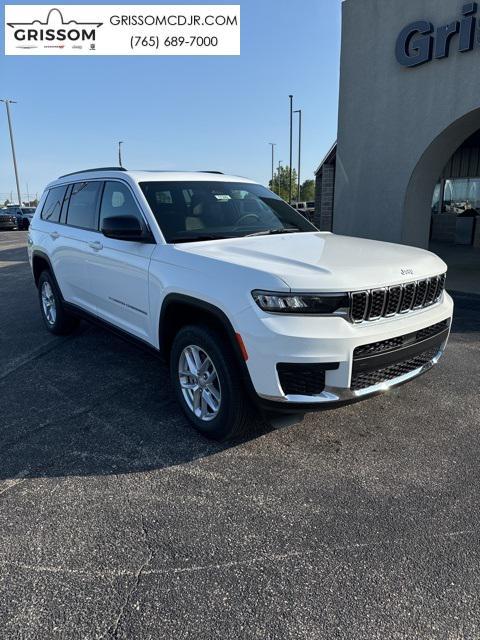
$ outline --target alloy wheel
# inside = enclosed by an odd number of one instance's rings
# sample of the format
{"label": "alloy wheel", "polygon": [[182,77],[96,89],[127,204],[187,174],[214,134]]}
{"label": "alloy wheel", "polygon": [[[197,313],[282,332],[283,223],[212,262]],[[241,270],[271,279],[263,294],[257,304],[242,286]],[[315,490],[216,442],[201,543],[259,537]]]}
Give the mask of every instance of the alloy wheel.
{"label": "alloy wheel", "polygon": [[221,405],[221,387],[217,371],[209,355],[201,347],[190,345],[183,349],[179,359],[178,371],[179,381],[183,396],[188,407],[197,418],[206,422],[213,420],[219,413]]}
{"label": "alloy wheel", "polygon": [[44,315],[49,325],[54,325],[56,320],[56,304],[54,294],[51,286],[49,282],[45,281],[42,283],[41,294],[42,306]]}

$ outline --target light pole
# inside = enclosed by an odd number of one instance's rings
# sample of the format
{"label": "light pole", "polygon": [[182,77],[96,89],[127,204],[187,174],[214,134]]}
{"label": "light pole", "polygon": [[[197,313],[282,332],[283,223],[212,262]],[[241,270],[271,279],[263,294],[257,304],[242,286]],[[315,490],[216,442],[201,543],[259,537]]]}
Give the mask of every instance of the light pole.
{"label": "light pole", "polygon": [[276,145],[276,143],[268,143],[271,147],[271,187],[272,191],[274,187],[274,149]]}
{"label": "light pole", "polygon": [[123,141],[119,141],[118,144],[118,158],[119,166],[123,168],[121,152],[121,146],[123,143]]}
{"label": "light pole", "polygon": [[293,112],[299,114],[299,123],[298,146],[298,182],[297,201],[300,201],[301,197],[301,179],[300,175],[301,169],[301,148],[302,126],[302,110],[300,109]]}
{"label": "light pole", "polygon": [[5,103],[7,115],[11,145],[15,176],[16,182],[18,201],[18,205],[22,206],[21,196],[19,182],[18,172],[14,142],[12,125],[11,120],[10,109],[9,105],[17,102],[9,99],[1,99],[0,101]]}
{"label": "light pole", "polygon": [[289,191],[288,189],[289,205],[292,201],[292,153],[293,131],[293,95],[289,95],[290,105],[290,135],[289,158]]}
{"label": "light pole", "polygon": [[281,198],[281,166],[283,162],[283,160],[279,160],[278,165],[278,194]]}

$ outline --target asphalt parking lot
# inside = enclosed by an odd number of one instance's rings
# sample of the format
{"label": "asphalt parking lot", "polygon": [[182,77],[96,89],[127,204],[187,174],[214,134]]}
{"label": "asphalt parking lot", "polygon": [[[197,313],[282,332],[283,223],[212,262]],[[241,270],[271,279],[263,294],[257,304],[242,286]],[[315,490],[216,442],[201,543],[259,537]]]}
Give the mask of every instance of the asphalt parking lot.
{"label": "asphalt parking lot", "polygon": [[302,423],[275,430],[264,429],[256,438],[226,446],[207,441],[190,428],[171,397],[166,368],[154,357],[96,327],[83,323],[76,335],[57,339],[44,330],[26,257],[26,232],[0,233],[0,638],[7,639],[93,638],[258,639],[472,639],[480,637],[480,463],[480,299],[457,296],[458,312],[449,348],[441,364],[429,374],[387,395],[358,404],[308,416]]}

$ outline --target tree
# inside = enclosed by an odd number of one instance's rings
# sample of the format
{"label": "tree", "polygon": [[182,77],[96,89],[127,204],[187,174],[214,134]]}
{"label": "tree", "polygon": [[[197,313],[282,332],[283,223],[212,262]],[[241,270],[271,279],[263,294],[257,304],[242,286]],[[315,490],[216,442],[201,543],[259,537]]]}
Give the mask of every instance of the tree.
{"label": "tree", "polygon": [[[288,202],[289,196],[289,184],[290,170],[288,166],[283,167],[281,165],[274,174],[273,185],[271,179],[269,183],[269,188],[283,199]],[[295,169],[293,169],[291,178],[292,180],[292,199],[294,199],[296,194],[297,173]]]}
{"label": "tree", "polygon": [[309,201],[315,201],[315,181],[312,179],[306,179],[301,186],[301,194],[300,201],[304,202]]}

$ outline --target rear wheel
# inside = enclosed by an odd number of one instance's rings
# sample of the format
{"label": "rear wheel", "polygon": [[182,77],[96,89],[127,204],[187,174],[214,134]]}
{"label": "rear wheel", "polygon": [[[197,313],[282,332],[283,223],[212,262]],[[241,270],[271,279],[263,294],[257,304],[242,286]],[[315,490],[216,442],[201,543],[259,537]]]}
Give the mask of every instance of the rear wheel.
{"label": "rear wheel", "polygon": [[173,341],[170,357],[170,373],[176,396],[185,414],[197,430],[208,437],[220,440],[230,439],[247,433],[255,419],[254,413],[245,393],[233,350],[224,336],[206,326],[188,326],[181,329]]}
{"label": "rear wheel", "polygon": [[52,333],[58,335],[64,335],[69,333],[75,329],[79,323],[79,319],[68,313],[65,309],[59,292],[53,277],[49,271],[45,270],[41,274],[39,278],[38,287],[40,306],[43,320],[47,329]]}

